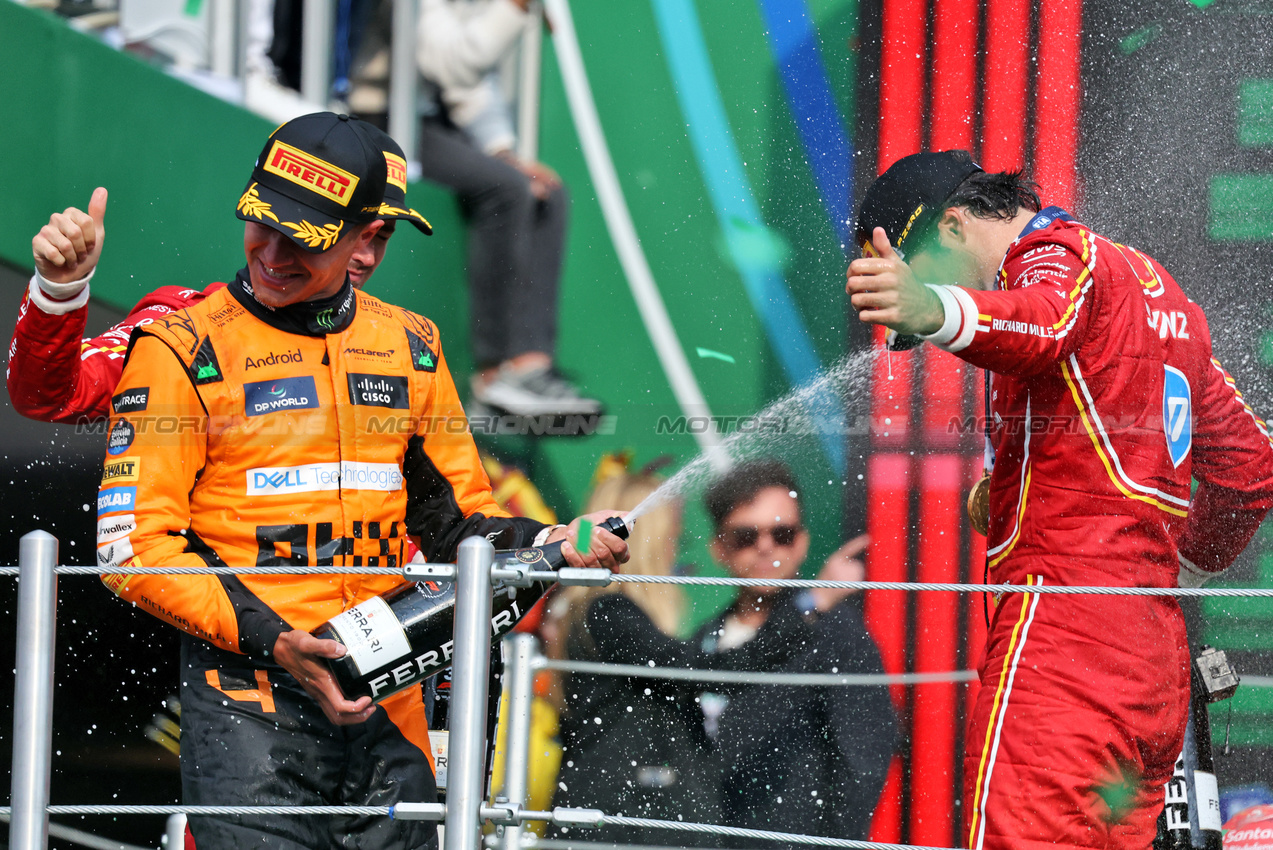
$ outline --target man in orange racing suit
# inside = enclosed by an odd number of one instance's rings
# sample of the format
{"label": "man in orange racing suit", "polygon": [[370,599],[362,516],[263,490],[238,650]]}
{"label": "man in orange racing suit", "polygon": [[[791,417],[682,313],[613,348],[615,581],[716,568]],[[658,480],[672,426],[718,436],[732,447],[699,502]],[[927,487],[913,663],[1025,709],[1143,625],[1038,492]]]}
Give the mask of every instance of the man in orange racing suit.
{"label": "man in orange racing suit", "polygon": [[[1273,502],[1273,453],[1268,434],[1213,356],[1206,317],[1159,264],[1141,252],[1096,234],[1057,207],[1042,208],[1033,186],[1014,173],[987,174],[962,151],[916,154],[893,164],[867,191],[856,225],[863,256],[850,263],[847,289],[861,319],[920,336],[989,373],[989,443],[994,461],[989,482],[988,571],[994,584],[1173,588],[1224,569],[1245,546]],[[1167,781],[1183,743],[1189,694],[1189,655],[1181,610],[1172,596],[1021,594],[1001,595],[988,636],[979,694],[966,737],[964,808],[969,848],[1150,848]]]}
{"label": "man in orange racing suit", "polygon": [[[131,330],[199,302],[227,284],[217,281],[200,290],[165,285],[144,296],[121,322],[94,338],[82,340],[86,325],[90,285],[104,244],[107,191],[98,187],[85,211],[73,208],[54,214],[32,240],[35,273],[21,303],[5,374],[13,408],[28,418],[57,423],[107,423],[112,394],[119,380]],[[387,189],[377,217],[385,222],[370,242],[353,253],[348,271],[354,287],[362,288],[380,263],[398,220],[407,220],[428,236],[432,225],[406,203],[406,164],[402,150],[393,139],[372,124],[360,124],[384,151],[387,165]]]}
{"label": "man in orange racing suit", "polygon": [[[103,580],[121,596],[183,629],[182,796],[187,804],[388,804],[436,798],[419,689],[410,689],[375,706],[368,698],[344,699],[324,663],[345,653],[341,643],[316,639],[308,632],[344,609],[401,583],[401,577],[322,574],[295,576],[154,576],[129,574],[130,566],[291,565],[315,567],[400,566],[410,535],[429,559],[452,559],[461,538],[480,533],[502,549],[565,538],[567,530],[509,516],[494,504],[433,326],[428,320],[354,290],[346,272],[352,253],[375,236],[385,179],[385,158],[366,132],[348,118],[321,112],[286,123],[269,137],[238,205],[247,265],[230,285],[192,306],[141,328],[134,335],[115,399],[100,500],[109,510],[98,523],[98,564],[119,570]],[[433,825],[366,817],[241,817],[191,818],[199,850],[246,846],[415,848],[433,843]],[[598,530],[584,553],[565,546],[574,565],[615,565],[627,555],[622,540]]]}

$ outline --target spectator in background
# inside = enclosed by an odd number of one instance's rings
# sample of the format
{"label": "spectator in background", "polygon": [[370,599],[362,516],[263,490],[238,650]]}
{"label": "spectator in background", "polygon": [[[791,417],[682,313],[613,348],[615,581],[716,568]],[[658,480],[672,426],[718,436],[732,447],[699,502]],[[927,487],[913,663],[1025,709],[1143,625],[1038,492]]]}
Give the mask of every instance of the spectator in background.
{"label": "spectator in background", "polygon": [[516,140],[509,110],[493,72],[527,26],[527,0],[421,0],[417,47],[417,63],[432,94],[432,108],[423,120],[419,149],[423,177],[453,190],[469,226],[468,266],[472,346],[478,372],[470,379],[471,399],[496,411],[528,416],[600,413],[599,402],[583,396],[555,367],[558,295],[567,223],[568,199],[560,178],[551,168],[536,161],[520,159],[514,152]]}
{"label": "spectator in background", "polygon": [[[561,684],[564,706],[560,728],[564,752],[555,805],[597,808],[611,814],[722,823],[719,799],[719,765],[706,734],[695,696],[701,687],[690,681],[577,674],[569,674]],[[781,665],[813,634],[787,593],[765,639],[708,658],[693,644],[674,637],[684,627],[685,599],[679,587],[667,585],[619,584],[604,588],[567,587],[553,600],[545,623],[550,655],[576,660],[647,666],[755,670]],[[630,559],[623,572],[648,575],[672,575],[681,527],[680,505],[665,501],[642,513],[635,522],[629,542]],[[649,472],[623,473],[599,482],[587,504],[607,503],[622,510],[632,509],[657,489],[661,479]],[[665,832],[608,826],[580,834],[590,841],[648,844],[666,844]],[[677,840],[687,846],[716,846],[718,837],[681,835]],[[576,837],[567,831],[554,837]]]}
{"label": "spectator in background", "polygon": [[[897,740],[892,704],[884,686],[787,686],[751,685],[729,694],[712,687],[700,697],[709,737],[714,740],[721,771],[720,799],[726,825],[862,840],[867,837],[871,816],[882,790]],[[773,672],[882,674],[879,650],[865,630],[858,607],[848,598],[851,591],[818,589],[787,596],[770,587],[744,587],[728,609],[697,632],[695,642],[706,654],[729,653],[782,633],[784,608],[795,607],[811,628],[811,635],[790,658],[763,668]],[[711,485],[704,498],[717,535],[710,546],[714,558],[733,576],[750,579],[795,578],[806,557],[811,537],[803,525],[799,486],[789,469],[779,461],[757,460],[734,467]],[[852,581],[864,578],[864,565],[857,559],[869,541],[864,535],[847,542],[827,560],[818,579]]]}

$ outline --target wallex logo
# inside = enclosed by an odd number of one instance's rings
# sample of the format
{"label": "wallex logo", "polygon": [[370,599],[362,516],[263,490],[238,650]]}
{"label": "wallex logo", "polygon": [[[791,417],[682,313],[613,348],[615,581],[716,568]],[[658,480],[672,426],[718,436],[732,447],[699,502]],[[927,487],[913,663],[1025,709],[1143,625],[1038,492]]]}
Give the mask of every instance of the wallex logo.
{"label": "wallex logo", "polygon": [[359,181],[355,175],[290,145],[276,140],[263,167],[265,171],[275,174],[293,183],[327,198],[343,207],[347,206]]}
{"label": "wallex logo", "polygon": [[133,533],[136,529],[135,514],[125,514],[106,517],[98,522],[97,531],[97,538],[99,545],[102,545]]}
{"label": "wallex logo", "polygon": [[295,351],[271,352],[265,357],[255,358],[248,356],[245,360],[245,370],[281,364],[303,363],[303,358],[299,346]]}
{"label": "wallex logo", "polygon": [[123,458],[117,461],[105,463],[103,471],[102,486],[108,486],[126,483],[134,483],[139,480],[140,468],[140,459]]}
{"label": "wallex logo", "polygon": [[296,378],[285,378],[274,381],[253,382],[244,384],[245,402],[245,411],[248,416],[255,416],[293,409],[310,409],[318,407],[316,384],[312,375]]}
{"label": "wallex logo", "polygon": [[406,184],[407,166],[405,160],[387,151],[384,153],[387,169],[387,181],[391,184],[396,186],[405,193],[406,189]]}

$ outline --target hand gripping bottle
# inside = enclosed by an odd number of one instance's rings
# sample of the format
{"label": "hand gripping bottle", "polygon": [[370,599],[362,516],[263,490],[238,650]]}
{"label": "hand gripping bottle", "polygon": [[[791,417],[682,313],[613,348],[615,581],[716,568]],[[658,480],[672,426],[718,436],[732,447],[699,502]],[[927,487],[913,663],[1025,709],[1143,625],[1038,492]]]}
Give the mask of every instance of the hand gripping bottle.
{"label": "hand gripping bottle", "polygon": [[[385,593],[361,602],[311,632],[320,639],[334,639],[346,645],[347,655],[326,661],[346,699],[353,700],[368,694],[376,702],[416,684],[452,665],[455,583],[424,580],[405,583]],[[502,584],[493,591],[491,630],[495,640],[510,631],[549,588],[548,582],[534,582],[525,588]],[[567,565],[561,553],[561,541],[547,545],[495,553],[494,568],[520,566],[542,571],[557,570]],[[599,526],[626,540],[629,530],[620,517],[613,517]]]}

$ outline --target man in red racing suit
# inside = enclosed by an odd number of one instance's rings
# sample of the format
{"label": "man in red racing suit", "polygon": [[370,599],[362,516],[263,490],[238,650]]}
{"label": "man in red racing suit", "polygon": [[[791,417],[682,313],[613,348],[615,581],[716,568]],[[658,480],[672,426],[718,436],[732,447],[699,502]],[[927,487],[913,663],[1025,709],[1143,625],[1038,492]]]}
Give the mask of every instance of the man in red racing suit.
{"label": "man in red racing suit", "polygon": [[[1206,319],[1159,264],[1141,252],[1099,236],[1056,207],[1042,210],[1033,188],[1016,174],[987,175],[961,151],[909,156],[892,166],[869,190],[858,219],[859,257],[849,267],[847,289],[861,319],[920,336],[989,373],[988,440],[994,460],[989,483],[988,581],[997,584],[1168,588],[1222,571],[1245,546],[1273,502],[1273,452],[1266,425],[1255,416],[1213,355]],[[964,805],[967,846],[975,848],[1149,848],[1166,783],[1182,747],[1189,694],[1189,655],[1183,619],[1174,596],[1062,595],[1023,592],[1000,595],[989,634],[979,694],[966,739]]]}
{"label": "man in red racing suit", "polygon": [[[72,207],[54,215],[33,239],[35,273],[20,306],[6,370],[7,388],[16,411],[30,418],[53,423],[103,423],[109,418],[111,397],[120,377],[132,329],[145,326],[177,311],[196,304],[227,284],[217,281],[200,290],[165,285],[144,296],[118,325],[91,339],[82,339],[86,328],[90,282],[102,249],[107,192],[103,187],[95,190],[86,212]],[[398,220],[407,220],[428,236],[433,230],[426,219],[406,204],[406,163],[402,150],[392,138],[368,123],[367,130],[384,151],[387,167],[386,187],[378,218],[385,222],[370,244],[356,252],[349,266],[350,281],[359,289],[367,282],[379,264]],[[54,243],[79,249],[80,256],[53,251]]]}

